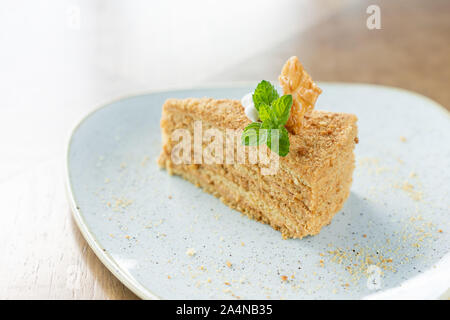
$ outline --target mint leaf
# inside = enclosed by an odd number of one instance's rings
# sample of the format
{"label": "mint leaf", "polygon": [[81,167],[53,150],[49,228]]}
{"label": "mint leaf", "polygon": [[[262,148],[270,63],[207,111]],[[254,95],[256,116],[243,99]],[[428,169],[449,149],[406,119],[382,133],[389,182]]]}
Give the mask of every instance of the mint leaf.
{"label": "mint leaf", "polygon": [[257,86],[254,92],[253,97],[253,101],[256,109],[259,111],[260,106],[263,104],[270,106],[272,105],[272,102],[279,98],[279,95],[274,86],[269,82],[265,80],[262,80]]}
{"label": "mint leaf", "polygon": [[277,119],[278,120],[277,125],[280,126],[284,126],[288,120],[293,101],[291,95],[284,95],[273,102],[272,107],[273,112]]}
{"label": "mint leaf", "polygon": [[248,146],[256,146],[266,144],[272,151],[283,157],[289,153],[290,146],[288,130],[284,127],[288,120],[293,102],[292,95],[284,95],[280,98],[274,86],[270,82],[263,80],[258,85],[252,97],[255,107],[259,114],[259,119],[263,122],[254,122],[250,124],[245,128],[241,138],[242,144]]}
{"label": "mint leaf", "polygon": [[287,155],[289,152],[290,144],[289,139],[288,132],[284,126],[282,126],[276,129],[265,129],[268,131],[268,135],[266,139],[266,143],[269,148],[274,152],[283,157]]}
{"label": "mint leaf", "polygon": [[262,122],[261,127],[261,129],[269,129],[274,128],[274,126],[272,122],[270,120],[269,118],[269,120]]}
{"label": "mint leaf", "polygon": [[275,127],[277,126],[278,120],[274,112],[273,108],[265,104],[261,104],[260,107],[259,112],[259,116],[260,120],[264,123],[266,123],[266,128],[270,128]]}
{"label": "mint leaf", "polygon": [[287,155],[289,153],[290,145],[289,137],[287,129],[283,126],[282,126],[278,129],[280,130],[279,141],[279,150],[278,154],[283,157]]}
{"label": "mint leaf", "polygon": [[261,130],[259,132],[259,143],[260,145],[265,144],[267,144],[267,140],[271,129],[261,128]]}
{"label": "mint leaf", "polygon": [[262,123],[260,133],[260,138],[261,144],[267,144],[269,147],[268,142],[270,143],[271,130],[274,126],[274,124],[269,120]]}
{"label": "mint leaf", "polygon": [[259,145],[260,140],[259,139],[260,131],[262,123],[258,122],[254,122],[245,127],[244,131],[241,137],[241,141],[243,145],[248,146],[255,146]]}
{"label": "mint leaf", "polygon": [[263,103],[261,104],[260,104],[258,112],[259,114],[259,119],[263,122],[267,121],[271,119],[270,111],[271,113],[271,111],[269,106]]}

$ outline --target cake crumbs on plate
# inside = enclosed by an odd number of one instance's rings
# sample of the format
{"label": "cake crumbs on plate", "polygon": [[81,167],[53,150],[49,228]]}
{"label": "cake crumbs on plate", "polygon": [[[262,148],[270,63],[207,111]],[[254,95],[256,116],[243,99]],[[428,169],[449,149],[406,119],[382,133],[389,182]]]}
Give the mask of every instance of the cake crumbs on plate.
{"label": "cake crumbs on plate", "polygon": [[119,197],[113,197],[114,202],[113,211],[122,211],[122,210],[127,208],[128,207],[132,204],[133,204],[133,200],[127,199],[122,197],[118,198]]}
{"label": "cake crumbs on plate", "polygon": [[188,256],[192,256],[196,255],[196,252],[194,248],[189,248],[186,250],[186,253]]}
{"label": "cake crumbs on plate", "polygon": [[398,189],[400,189],[406,192],[410,198],[414,200],[414,201],[418,201],[422,200],[423,195],[422,192],[418,191],[416,191],[413,185],[407,181],[406,181],[402,183],[404,184],[395,184],[394,187]]}
{"label": "cake crumbs on plate", "polygon": [[147,163],[150,158],[149,156],[145,156],[141,163],[141,166],[146,166]]}

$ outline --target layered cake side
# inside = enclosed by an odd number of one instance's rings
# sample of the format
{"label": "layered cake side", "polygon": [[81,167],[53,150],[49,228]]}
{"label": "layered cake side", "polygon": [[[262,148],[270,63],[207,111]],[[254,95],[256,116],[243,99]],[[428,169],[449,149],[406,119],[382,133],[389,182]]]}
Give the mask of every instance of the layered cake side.
{"label": "layered cake side", "polygon": [[[283,238],[301,238],[305,236],[317,234],[323,226],[329,223],[336,212],[340,210],[349,195],[354,165],[353,151],[357,138],[356,116],[348,114],[319,111],[312,111],[306,114],[302,122],[301,134],[289,134],[290,150],[287,156],[278,158],[277,169],[274,174],[263,174],[262,170],[266,165],[250,163],[249,155],[253,147],[245,147],[241,149],[240,133],[234,136],[231,150],[225,138],[221,142],[226,153],[222,163],[197,162],[195,152],[189,153],[189,160],[184,154],[184,162],[177,159],[179,139],[173,139],[177,128],[189,132],[189,144],[193,149],[195,137],[194,130],[196,123],[201,123],[203,133],[210,128],[222,133],[224,138],[232,130],[239,132],[250,123],[240,101],[232,100],[196,99],[169,99],[164,103],[161,124],[163,147],[158,162],[161,167],[167,169],[169,173],[179,175],[219,198],[226,204],[256,220],[263,222],[282,232]],[[212,140],[202,138],[200,151],[201,155]],[[244,161],[237,161],[236,156],[240,150],[244,152]],[[227,161],[227,155],[231,152],[234,156],[234,161]]]}

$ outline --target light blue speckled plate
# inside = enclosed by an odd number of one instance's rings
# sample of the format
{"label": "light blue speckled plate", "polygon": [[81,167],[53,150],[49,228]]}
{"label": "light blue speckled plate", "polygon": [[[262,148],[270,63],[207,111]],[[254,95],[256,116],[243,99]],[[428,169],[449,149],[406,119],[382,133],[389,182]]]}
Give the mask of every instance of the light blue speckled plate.
{"label": "light blue speckled plate", "polygon": [[[298,240],[282,240],[280,233],[265,225],[255,222],[228,208],[217,199],[178,177],[170,176],[155,164],[161,148],[159,122],[163,102],[170,97],[180,98],[191,97],[239,98],[254,88],[253,84],[231,87],[211,88],[153,93],[126,98],[106,105],[87,116],[75,129],[68,144],[67,167],[69,196],[75,219],[89,244],[105,265],[127,286],[141,298],[188,299],[232,298],[255,299],[297,299],[398,298],[437,298],[450,287],[449,184],[450,178],[450,116],[444,109],[425,97],[399,89],[369,85],[321,83],[323,90],[317,109],[353,113],[359,117],[359,143],[356,148],[356,166],[351,194],[343,209],[319,235]],[[187,255],[189,249],[195,250],[195,255]]]}

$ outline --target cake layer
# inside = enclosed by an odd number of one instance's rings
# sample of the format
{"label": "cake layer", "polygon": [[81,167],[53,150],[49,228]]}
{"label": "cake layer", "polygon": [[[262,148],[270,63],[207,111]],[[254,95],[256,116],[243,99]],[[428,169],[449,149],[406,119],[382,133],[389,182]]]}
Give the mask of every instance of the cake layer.
{"label": "cake layer", "polygon": [[[351,114],[337,113],[313,110],[309,115],[305,115],[302,134],[289,136],[291,148],[289,154],[282,158],[284,166],[296,177],[301,177],[303,183],[310,186],[322,175],[324,175],[323,168],[333,161],[337,154],[346,146],[353,143],[357,136],[356,116]],[[163,106],[163,113],[161,121],[162,132],[167,134],[166,126],[171,126],[175,128],[184,128],[192,124],[174,118],[182,116],[208,123],[212,127],[220,129],[232,129],[237,130],[242,129],[251,122],[245,115],[244,109],[238,100],[216,100],[208,98],[192,99],[168,99]],[[164,149],[165,141],[162,143]]]}
{"label": "cake layer", "polygon": [[[251,147],[244,147],[246,163],[235,163],[191,164],[195,161],[193,153],[189,163],[175,164],[172,158],[172,152],[178,141],[172,141],[172,133],[178,129],[187,129],[190,133],[194,144],[194,121],[201,121],[203,131],[213,128],[225,133],[226,129],[242,129],[250,122],[245,116],[240,102],[231,100],[214,100],[206,99],[170,99],[164,104],[161,124],[163,136],[163,149],[158,163],[171,173],[180,175],[218,197],[225,203],[257,220],[262,221],[281,231],[284,237],[301,237],[318,233],[322,226],[330,222],[332,217],[342,206],[349,194],[352,173],[354,167],[353,150],[356,138],[356,117],[352,115],[315,111],[306,117],[302,135],[290,135],[290,153],[285,157],[279,158],[279,167],[275,175],[262,175],[261,170],[262,166],[248,163],[248,158]],[[240,143],[240,138],[232,146],[235,155]],[[209,140],[202,140],[202,149],[207,147]]]}

